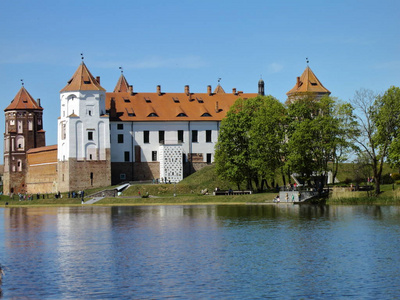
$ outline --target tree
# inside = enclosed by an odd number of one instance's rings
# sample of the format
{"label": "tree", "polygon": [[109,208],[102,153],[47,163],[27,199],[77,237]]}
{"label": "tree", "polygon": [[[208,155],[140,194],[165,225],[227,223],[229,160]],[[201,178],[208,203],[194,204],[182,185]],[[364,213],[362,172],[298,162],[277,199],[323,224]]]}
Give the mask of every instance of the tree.
{"label": "tree", "polygon": [[398,137],[400,122],[399,113],[400,115],[400,90],[396,87],[391,87],[385,92],[383,96],[376,94],[370,90],[362,89],[356,92],[353,99],[360,135],[352,138],[369,157],[371,161],[375,187],[375,195],[380,194],[380,188],[383,166],[389,155],[393,165],[398,162],[398,152],[399,147]]}
{"label": "tree", "polygon": [[292,103],[288,103],[288,109],[290,121],[288,128],[288,152],[286,164],[286,168],[292,172],[297,173],[305,180],[310,182],[312,176],[317,175],[321,177],[320,181],[324,186],[329,169],[328,162],[338,162],[346,151],[351,146],[345,133],[349,131],[353,131],[352,110],[348,104],[337,103],[333,98],[326,96],[319,100],[315,99],[314,95],[310,94],[298,99]]}
{"label": "tree", "polygon": [[222,178],[230,180],[236,183],[239,187],[242,182],[246,182],[248,188],[252,188],[252,183],[255,183],[258,190],[262,189],[262,181],[274,177],[274,172],[281,162],[281,147],[283,143],[283,124],[285,117],[285,111],[284,107],[278,100],[271,96],[262,97],[258,97],[245,100],[239,98],[228,112],[226,118],[222,120],[218,141],[216,148],[215,155],[216,171]]}

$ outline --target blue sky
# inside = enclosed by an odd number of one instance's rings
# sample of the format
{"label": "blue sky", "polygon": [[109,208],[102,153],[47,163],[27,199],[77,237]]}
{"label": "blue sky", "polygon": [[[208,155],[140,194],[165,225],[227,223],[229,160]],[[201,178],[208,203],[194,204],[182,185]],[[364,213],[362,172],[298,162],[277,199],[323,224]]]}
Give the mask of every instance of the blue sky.
{"label": "blue sky", "polygon": [[[309,66],[332,95],[344,101],[351,99],[357,89],[368,88],[381,93],[393,85],[400,86],[400,1],[341,0],[331,1],[312,0],[294,1],[251,0],[245,1],[226,0],[138,1],[133,0],[37,1],[0,1],[0,93],[4,109],[16,95],[21,85],[20,79],[24,79],[25,87],[35,99],[40,97],[44,112],[44,126],[48,146],[57,143],[57,119],[60,114],[59,92],[66,84],[80,63],[80,53],[84,52],[85,62],[94,76],[101,76],[101,85],[109,91],[113,90],[120,73],[119,66],[123,67],[126,78],[136,92],[155,92],[159,83],[164,92],[182,92],[187,83],[193,92],[206,92],[207,85],[211,84],[214,89],[220,77],[223,89],[228,92],[233,88],[247,92],[257,92],[257,83],[261,75],[265,82],[266,92],[285,102],[286,92],[291,89],[306,67],[306,56],[310,61]],[[0,130],[4,133],[4,114],[0,114]]]}

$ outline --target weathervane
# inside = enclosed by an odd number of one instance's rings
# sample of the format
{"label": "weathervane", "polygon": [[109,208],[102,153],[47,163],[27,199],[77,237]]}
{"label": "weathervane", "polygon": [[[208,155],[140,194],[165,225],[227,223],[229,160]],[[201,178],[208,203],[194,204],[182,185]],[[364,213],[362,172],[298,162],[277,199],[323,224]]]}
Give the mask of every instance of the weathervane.
{"label": "weathervane", "polygon": [[79,54],[81,55],[81,59],[83,62],[84,58],[83,53]]}
{"label": "weathervane", "polygon": [[24,86],[24,80],[22,79],[20,79],[22,86]]}
{"label": "weathervane", "polygon": [[118,68],[121,70],[121,74],[123,74],[123,67],[122,66]]}
{"label": "weathervane", "polygon": [[309,60],[307,56],[306,61],[306,63],[309,64]]}
{"label": "weathervane", "polygon": [[220,83],[221,79],[222,78],[218,78],[218,85]]}

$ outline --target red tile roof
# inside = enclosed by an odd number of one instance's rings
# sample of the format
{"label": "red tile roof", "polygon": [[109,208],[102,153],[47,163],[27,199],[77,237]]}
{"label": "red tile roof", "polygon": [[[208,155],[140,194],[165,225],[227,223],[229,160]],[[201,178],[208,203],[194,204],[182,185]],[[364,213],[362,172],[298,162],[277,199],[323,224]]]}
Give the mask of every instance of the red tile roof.
{"label": "red tile roof", "polygon": [[331,92],[323,86],[316,76],[309,67],[308,65],[307,67],[301,76],[297,81],[296,84],[287,94],[289,96],[300,93],[319,93],[328,94],[328,96]]}
{"label": "red tile roof", "polygon": [[23,85],[15,97],[9,105],[4,111],[13,110],[25,110],[30,109],[39,110],[43,110],[28,92],[25,88]]}
{"label": "red tile roof", "polygon": [[88,69],[84,63],[85,62],[82,62],[72,77],[68,82],[68,84],[59,92],[73,91],[86,90],[84,91],[91,90],[96,90],[105,91],[105,90],[93,76]]}
{"label": "red tile roof", "polygon": [[[237,99],[241,98],[245,99],[249,98],[256,97],[256,93],[215,93],[210,94],[206,93],[191,93],[188,95],[185,93],[141,93],[119,92],[106,93],[106,108],[109,112],[111,120],[130,121],[219,121],[223,119],[229,109]],[[112,99],[115,104],[115,111],[110,110]]]}
{"label": "red tile roof", "polygon": [[129,89],[129,85],[124,75],[122,73],[114,89],[114,93],[121,92],[130,92]]}

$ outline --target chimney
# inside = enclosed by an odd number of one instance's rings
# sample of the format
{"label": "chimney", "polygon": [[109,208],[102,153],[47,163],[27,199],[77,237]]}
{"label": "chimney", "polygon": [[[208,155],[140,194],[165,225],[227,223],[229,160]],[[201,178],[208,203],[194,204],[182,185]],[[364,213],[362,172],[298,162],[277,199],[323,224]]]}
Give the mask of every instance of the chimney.
{"label": "chimney", "polygon": [[189,85],[185,85],[185,87],[184,91],[187,96],[191,95],[190,94],[190,92]]}
{"label": "chimney", "polygon": [[39,107],[41,107],[41,102],[40,98],[37,98],[37,102]]}
{"label": "chimney", "polygon": [[215,110],[216,113],[220,112],[219,111],[218,101],[216,101]]}
{"label": "chimney", "polygon": [[157,93],[160,97],[162,95],[161,90],[161,86],[159,85],[157,85]]}
{"label": "chimney", "polygon": [[100,83],[100,76],[96,76],[96,80],[98,83],[99,85]]}
{"label": "chimney", "polygon": [[236,94],[236,88],[232,88],[232,93],[235,94]]}
{"label": "chimney", "polygon": [[207,91],[208,95],[210,95],[211,97],[212,93],[212,90],[211,85],[208,85],[207,87]]}
{"label": "chimney", "polygon": [[129,91],[132,96],[133,94],[133,86],[131,85],[129,85]]}
{"label": "chimney", "polygon": [[300,77],[297,77],[297,87],[301,86],[300,85]]}

